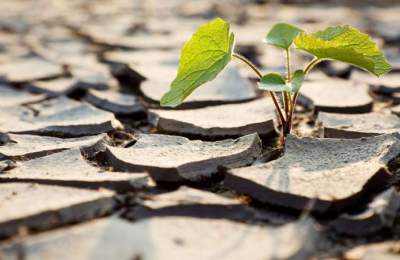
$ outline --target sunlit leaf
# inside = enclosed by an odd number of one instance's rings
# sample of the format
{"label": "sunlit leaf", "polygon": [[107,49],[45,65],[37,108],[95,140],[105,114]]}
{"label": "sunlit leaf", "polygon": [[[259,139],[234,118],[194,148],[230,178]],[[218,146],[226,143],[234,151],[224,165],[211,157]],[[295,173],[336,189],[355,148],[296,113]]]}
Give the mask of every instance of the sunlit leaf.
{"label": "sunlit leaf", "polygon": [[391,67],[385,58],[383,54],[378,48],[376,44],[371,40],[369,36],[348,25],[344,25],[340,26],[330,27],[322,31],[309,34],[302,32],[295,38],[294,43],[296,47],[305,51],[315,56],[320,59],[331,59],[349,63],[366,70],[377,76],[383,75],[391,70]]}
{"label": "sunlit leaf", "polygon": [[229,32],[230,24],[220,18],[216,18],[208,23],[201,26],[192,36],[190,40],[186,43],[182,49],[177,76],[171,84],[170,90],[162,98],[160,102],[162,106],[174,107],[180,104],[197,88],[203,84],[214,79],[223,69],[227,65],[231,59],[234,42],[234,34]]}

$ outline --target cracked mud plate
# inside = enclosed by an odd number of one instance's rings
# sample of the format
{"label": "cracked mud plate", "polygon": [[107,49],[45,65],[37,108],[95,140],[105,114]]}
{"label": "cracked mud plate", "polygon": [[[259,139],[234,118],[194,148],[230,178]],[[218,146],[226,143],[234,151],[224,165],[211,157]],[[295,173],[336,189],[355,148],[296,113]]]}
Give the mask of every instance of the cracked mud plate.
{"label": "cracked mud plate", "polygon": [[386,169],[387,164],[400,154],[400,141],[398,135],[394,134],[360,139],[313,139],[290,136],[287,139],[285,155],[274,161],[254,166],[237,169],[229,170],[224,181],[224,185],[248,196],[257,201],[289,209],[302,210],[309,206],[310,200],[314,200],[311,211],[317,214],[324,214],[331,213],[331,216],[364,204],[370,196],[386,188],[392,176]]}
{"label": "cracked mud plate", "polygon": [[93,107],[85,103],[81,103],[64,97],[47,100],[39,103],[33,104],[28,107],[9,107],[5,108],[0,111],[0,131],[19,134],[24,134],[45,135],[59,137],[76,137],[88,135],[95,135],[113,130],[119,123],[115,118],[113,114]]}
{"label": "cracked mud plate", "polygon": [[219,167],[231,168],[245,166],[250,164],[261,154],[261,141],[256,133],[236,139],[227,139],[222,141],[212,142],[205,142],[197,140],[192,141],[184,137],[152,134],[140,134],[134,144],[127,148],[114,147],[103,144],[99,144],[94,147],[89,148],[86,152],[91,157],[92,152],[104,154],[105,159],[112,168],[117,171],[137,172],[146,171],[157,181],[162,182],[167,182],[192,181],[196,182],[212,178],[218,171]]}
{"label": "cracked mud plate", "polygon": [[262,137],[268,137],[276,135],[274,121],[276,117],[275,108],[270,98],[262,98],[257,100],[238,104],[234,104],[215,106],[203,108],[186,110],[162,110],[158,109],[150,110],[153,114],[154,120],[158,130],[163,133],[174,134],[186,136],[192,138],[199,138],[205,140],[214,140],[226,138],[235,138],[256,132]]}

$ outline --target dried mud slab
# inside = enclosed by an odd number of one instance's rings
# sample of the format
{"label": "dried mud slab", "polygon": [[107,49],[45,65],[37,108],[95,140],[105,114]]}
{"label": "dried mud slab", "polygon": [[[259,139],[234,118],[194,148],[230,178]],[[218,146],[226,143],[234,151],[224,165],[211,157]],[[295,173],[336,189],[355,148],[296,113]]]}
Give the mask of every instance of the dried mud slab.
{"label": "dried mud slab", "polygon": [[389,45],[390,44],[396,46],[400,41],[400,29],[397,25],[400,20],[399,19],[398,14],[399,10],[398,6],[393,6],[393,8],[375,8],[369,11],[370,13],[370,17],[372,17],[374,21],[373,26],[373,31],[378,35],[383,38],[384,42]]}
{"label": "dried mud slab", "polygon": [[357,70],[351,73],[351,80],[355,82],[358,82],[368,84],[372,89],[374,91],[378,93],[383,94],[389,95],[391,94],[400,92],[400,73],[390,73],[382,77],[376,77],[365,72],[357,71]]}
{"label": "dried mud slab", "polygon": [[4,145],[0,145],[0,155],[4,156],[11,159],[22,160],[26,160],[30,159],[44,156],[53,153],[58,152],[69,149],[76,148],[93,145],[103,139],[106,135],[91,136],[87,137],[73,138],[64,139],[60,138],[43,136],[29,135],[7,134],[8,140]]}
{"label": "dried mud slab", "polygon": [[246,135],[237,139],[230,139],[214,142],[205,142],[197,140],[193,141],[183,137],[175,136],[152,134],[140,134],[137,138],[136,143],[127,148],[123,148],[108,146],[104,144],[99,144],[85,151],[90,155],[95,151],[105,153],[104,157],[113,169],[117,171],[137,172],[146,171],[157,181],[162,182],[170,182],[189,181],[196,182],[209,179],[217,174],[219,166],[228,168],[239,167],[251,164],[261,154],[261,141],[257,134]]}
{"label": "dried mud slab", "polygon": [[82,67],[77,66],[70,69],[73,76],[77,81],[78,87],[82,89],[96,89],[103,90],[107,89],[111,86],[116,86],[117,82],[112,76],[109,70],[103,67],[98,64],[93,65],[89,64]]}
{"label": "dried mud slab", "polygon": [[72,78],[60,78],[58,79],[42,81],[36,81],[24,85],[24,89],[30,92],[35,93],[44,94],[47,96],[53,97],[54,96],[69,95],[78,90],[76,82],[76,80]]}
{"label": "dried mud slab", "polygon": [[391,101],[392,106],[393,105],[397,105],[396,106],[400,104],[400,94],[399,92],[395,92],[395,93],[390,94],[392,95],[380,96],[384,99],[383,100]]}
{"label": "dried mud slab", "polygon": [[318,68],[322,71],[328,76],[333,77],[337,77],[341,78],[348,79],[352,73],[353,67],[348,64],[340,62],[332,61],[324,61],[318,65]]}
{"label": "dried mud slab", "polygon": [[178,48],[174,50],[144,50],[128,51],[124,51],[118,50],[105,52],[101,57],[103,61],[110,63],[118,63],[129,64],[133,66],[138,65],[146,64],[171,66],[174,65],[174,66],[179,64],[179,58],[180,52]]}
{"label": "dried mud slab", "polygon": [[337,214],[365,204],[372,195],[385,189],[392,176],[386,169],[388,162],[396,158],[400,152],[400,141],[397,134],[393,134],[359,139],[322,139],[298,138],[294,136],[288,136],[284,155],[280,158],[271,162],[244,168],[229,170],[224,181],[224,185],[246,195],[259,202],[295,210],[302,210],[309,206],[310,200],[314,200],[311,212],[315,214],[327,214],[331,217]]}
{"label": "dried mud slab", "polygon": [[[256,98],[257,94],[254,87],[249,80],[246,79],[241,76],[238,69],[232,66],[227,66],[221,74],[214,80],[205,84],[200,88],[193,92],[193,94],[178,108],[195,108],[213,105],[248,101]],[[169,90],[171,81],[176,74],[176,67],[169,66],[174,72],[173,76],[170,81],[166,80],[163,81],[159,80],[149,80],[141,83],[140,89],[146,99],[153,103],[158,104],[162,96]]]}
{"label": "dried mud slab", "polygon": [[103,188],[111,189],[120,192],[134,191],[144,185],[147,179],[147,174],[143,173],[126,173],[106,171],[91,165],[82,156],[80,149],[72,149],[52,154],[41,158],[35,159],[29,161],[19,162],[14,169],[7,171],[0,175],[0,182],[22,182],[59,185],[77,187],[90,188],[94,189]]}
{"label": "dried mud slab", "polygon": [[119,33],[119,28],[114,31],[114,29],[109,30],[105,30],[104,26],[86,26],[83,29],[81,24],[78,29],[76,28],[77,33],[87,39],[94,44],[101,45],[106,47],[126,49],[130,50],[135,49],[145,50],[150,49],[172,49],[176,48],[181,45],[189,38],[190,32],[173,34],[148,34],[128,35]]}
{"label": "dried mud slab", "polygon": [[45,98],[45,96],[41,95],[35,95],[17,90],[8,85],[0,83],[0,93],[2,101],[1,100],[0,107],[4,107],[15,106],[30,103],[39,101]]}
{"label": "dried mud slab", "polygon": [[5,132],[21,134],[25,134],[44,135],[60,137],[76,137],[88,135],[95,135],[113,130],[119,123],[115,118],[113,114],[96,108],[85,103],[79,102],[63,97],[48,100],[26,107],[9,107],[5,108],[0,111],[0,131]]}
{"label": "dried mud slab", "polygon": [[170,218],[153,218],[132,223],[116,218],[109,218],[93,221],[68,228],[49,232],[26,238],[20,242],[9,243],[1,245],[0,252],[6,259],[16,257],[22,249],[25,256],[30,259],[70,259],[70,255],[65,253],[65,248],[80,254],[74,255],[75,259],[173,259],[228,259],[232,260],[241,259],[287,259],[291,257],[300,257],[297,259],[308,259],[313,253],[313,249],[308,246],[317,239],[317,233],[309,223],[297,222],[280,227],[265,227],[255,226],[224,220],[201,219],[182,217],[172,217]]}
{"label": "dried mud slab", "polygon": [[244,204],[238,199],[224,197],[210,192],[189,188],[184,186],[173,192],[156,195],[151,197],[145,197],[145,200],[140,202],[140,204],[127,214],[134,219],[139,219],[153,217],[169,217],[173,216],[192,217],[212,219],[227,219],[239,221],[263,221],[275,224],[283,224],[295,220],[295,216],[287,215],[272,211],[266,211],[254,208]]}
{"label": "dried mud slab", "polygon": [[14,60],[13,62],[1,65],[0,68],[0,76],[3,77],[6,81],[14,83],[20,83],[38,80],[49,79],[55,78],[63,75],[63,70],[61,66],[39,58],[27,58],[29,59]]}
{"label": "dried mud slab", "polygon": [[126,116],[134,116],[136,115],[141,116],[145,116],[145,109],[144,107],[137,97],[133,95],[120,93],[116,91],[105,91],[89,90],[84,99],[89,103],[99,108],[119,115]]}
{"label": "dried mud slab", "polygon": [[262,98],[257,100],[238,104],[232,104],[185,110],[164,110],[156,109],[150,110],[154,119],[157,130],[164,133],[181,135],[189,137],[194,137],[206,140],[213,140],[227,138],[234,138],[255,132],[264,137],[276,135],[274,124],[274,120],[276,117],[274,106],[270,98]]}
{"label": "dried mud slab", "polygon": [[146,51],[140,50],[142,51],[112,51],[104,53],[100,58],[104,62],[110,65],[111,71],[114,77],[118,79],[120,83],[129,87],[133,86],[138,88],[143,81],[147,79],[155,82],[152,84],[160,85],[156,82],[160,82],[170,83],[176,75],[176,71],[179,64],[179,52],[176,50],[156,50]]}
{"label": "dried mud slab", "polygon": [[356,138],[391,133],[395,133],[400,131],[400,120],[396,115],[377,113],[379,112],[374,112],[362,114],[338,114],[322,112],[318,114],[317,125],[319,125],[319,129],[322,136],[328,138]]}
{"label": "dried mud slab", "polygon": [[349,236],[360,236],[364,237],[376,234],[385,230],[388,231],[392,230],[395,223],[395,219],[400,208],[400,193],[394,189],[396,188],[391,188],[388,190],[383,192],[374,198],[374,200],[369,204],[367,209],[358,214],[346,214],[342,215],[338,218],[330,223],[329,225],[335,232]]}
{"label": "dried mud slab", "polygon": [[391,107],[391,112],[396,115],[399,116],[400,116],[400,105],[396,105],[396,106]]}
{"label": "dried mud slab", "polygon": [[388,241],[369,244],[357,246],[349,250],[343,254],[343,259],[350,259],[371,260],[381,259],[388,260],[395,260],[399,259],[399,253],[400,243],[397,239],[392,241]]}
{"label": "dried mud slab", "polygon": [[371,112],[373,103],[373,99],[368,95],[368,86],[365,84],[361,84],[343,80],[337,79],[333,80],[326,80],[305,82],[301,90],[301,96],[303,97],[298,99],[299,103],[307,107],[313,107],[316,114],[319,111],[335,113],[347,113],[351,114],[356,113],[364,113]]}
{"label": "dried mud slab", "polygon": [[105,190],[89,190],[74,188],[46,185],[19,183],[0,183],[0,209],[2,213],[0,217],[0,238],[8,237],[16,234],[20,228],[26,228],[34,231],[47,229],[70,223],[74,223],[85,220],[104,215],[110,212],[115,208],[117,204],[113,197],[115,193]]}
{"label": "dried mud slab", "polygon": [[71,96],[80,91],[86,91],[89,89],[103,89],[108,88],[108,85],[94,84],[89,84],[82,81],[76,78],[60,78],[58,79],[42,81],[37,81],[24,85],[23,88],[28,91],[34,93],[44,94],[49,97],[55,97],[65,95]]}

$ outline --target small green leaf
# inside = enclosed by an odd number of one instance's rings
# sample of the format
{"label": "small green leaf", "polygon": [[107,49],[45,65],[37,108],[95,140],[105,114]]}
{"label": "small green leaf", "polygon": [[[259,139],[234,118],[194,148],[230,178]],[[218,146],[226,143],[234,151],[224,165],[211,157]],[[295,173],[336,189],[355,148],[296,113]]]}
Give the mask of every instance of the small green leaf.
{"label": "small green leaf", "polygon": [[229,32],[230,24],[219,18],[217,18],[203,25],[193,34],[191,38],[184,46],[182,50],[179,65],[178,72],[176,77],[171,84],[170,90],[162,98],[160,104],[163,106],[174,107],[180,104],[198,87],[207,82],[212,80],[221,72],[231,59],[234,42],[234,34]]}
{"label": "small green leaf", "polygon": [[296,70],[293,75],[292,77],[292,81],[290,83],[292,92],[298,92],[300,88],[302,85],[304,78],[304,72],[301,70]]}
{"label": "small green leaf", "polygon": [[279,74],[275,73],[270,73],[268,74],[263,76],[260,80],[258,84],[260,89],[276,92],[295,92],[299,91],[304,79],[304,72],[301,70],[296,70],[293,75],[290,83],[286,82],[284,78]]}
{"label": "small green leaf", "polygon": [[270,73],[268,74],[263,76],[260,80],[258,84],[260,89],[276,92],[283,92],[281,91],[289,92],[292,90],[291,89],[286,83],[283,77],[280,75],[276,73]]}
{"label": "small green leaf", "polygon": [[267,35],[265,41],[267,43],[283,49],[288,49],[297,35],[302,31],[301,29],[290,24],[284,23],[279,23],[274,25]]}
{"label": "small green leaf", "polygon": [[320,59],[331,59],[346,62],[352,64],[370,72],[377,76],[385,74],[391,70],[391,66],[387,61],[382,53],[368,35],[348,25],[342,25],[340,26],[330,27],[322,31],[310,34],[304,33],[299,34],[294,41],[295,46],[315,56]]}

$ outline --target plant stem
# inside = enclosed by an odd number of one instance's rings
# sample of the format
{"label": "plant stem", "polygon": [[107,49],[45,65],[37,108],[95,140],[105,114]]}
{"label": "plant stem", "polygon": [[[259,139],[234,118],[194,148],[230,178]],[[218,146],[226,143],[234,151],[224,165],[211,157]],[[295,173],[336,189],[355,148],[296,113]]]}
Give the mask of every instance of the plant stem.
{"label": "plant stem", "polygon": [[[289,127],[291,128],[292,126],[292,118],[296,104],[299,93],[299,91],[298,90],[295,94],[294,92],[292,103],[292,109],[290,117],[288,120]],[[315,65],[322,61],[322,59],[316,58],[315,58],[305,67],[304,72],[305,76],[310,72]]]}
{"label": "plant stem", "polygon": [[[282,141],[283,139],[282,146],[284,143],[284,141],[287,134],[290,133],[291,127],[291,122],[293,110],[292,107],[293,107],[291,94],[287,92],[284,92],[284,99],[285,105],[284,103],[285,108],[286,118],[286,124],[282,126]],[[291,81],[291,63],[290,50],[288,47],[285,51],[286,64],[287,74],[286,81],[289,82]]]}
{"label": "plant stem", "polygon": [[[232,56],[240,60],[250,67],[257,75],[259,80],[260,79],[262,78],[262,74],[258,68],[249,60],[245,57],[239,54],[235,53],[233,53]],[[286,124],[286,121],[279,104],[277,98],[273,92],[269,91],[279,116],[282,126]]]}
{"label": "plant stem", "polygon": [[291,61],[290,55],[290,51],[288,47],[287,49],[285,49],[286,62],[287,74],[287,81],[290,82],[291,80],[291,65],[290,61]]}

